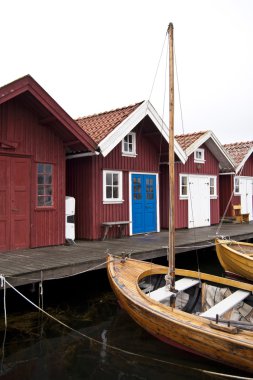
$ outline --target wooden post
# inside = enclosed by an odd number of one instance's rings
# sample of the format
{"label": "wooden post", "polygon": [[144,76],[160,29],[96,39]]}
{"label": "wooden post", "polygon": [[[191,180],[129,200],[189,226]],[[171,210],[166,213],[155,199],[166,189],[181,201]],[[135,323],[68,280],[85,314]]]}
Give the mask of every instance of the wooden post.
{"label": "wooden post", "polygon": [[175,211],[174,205],[175,201],[175,188],[174,157],[174,67],[173,32],[173,25],[171,22],[168,27],[169,43],[169,103],[169,240],[168,244],[169,266],[170,288],[171,292],[175,293],[175,215],[174,217]]}

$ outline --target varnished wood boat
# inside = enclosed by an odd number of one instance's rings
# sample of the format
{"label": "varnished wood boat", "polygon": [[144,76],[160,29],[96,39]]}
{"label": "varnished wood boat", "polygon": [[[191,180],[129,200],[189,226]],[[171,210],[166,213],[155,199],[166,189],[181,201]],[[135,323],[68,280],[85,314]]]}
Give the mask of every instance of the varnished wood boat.
{"label": "varnished wood boat", "polygon": [[[198,272],[175,269],[175,256],[174,189],[175,185],[174,170],[174,101],[173,24],[168,27],[170,59],[170,92],[169,165],[169,197],[170,201],[169,214],[168,255],[168,267],[159,266],[154,264],[127,258],[109,256],[107,262],[108,277],[112,288],[122,308],[141,326],[157,338],[172,345],[240,369],[253,373],[253,301],[252,297],[253,285]],[[243,315],[244,321],[239,320]],[[163,286],[159,287],[163,281]]]}
{"label": "varnished wood boat", "polygon": [[[157,338],[167,343],[191,352],[236,368],[253,373],[253,325],[245,323],[241,325],[235,322],[230,321],[230,328],[227,323],[213,321],[205,317],[188,313],[177,308],[173,308],[157,301],[151,298],[150,293],[145,294],[139,284],[146,278],[149,282],[150,276],[163,275],[167,273],[168,268],[151,263],[127,258],[122,260],[120,258],[109,256],[107,266],[110,283],[113,290],[122,308],[143,328]],[[190,271],[176,269],[176,277],[185,277],[213,283],[222,287],[228,287],[236,291],[241,290],[252,294],[253,290],[253,285],[211,275]],[[203,288],[199,287],[201,293]]]}
{"label": "varnished wood boat", "polygon": [[253,244],[241,242],[230,240],[216,239],[216,250],[217,256],[221,265],[226,273],[233,276],[238,276],[253,282]]}

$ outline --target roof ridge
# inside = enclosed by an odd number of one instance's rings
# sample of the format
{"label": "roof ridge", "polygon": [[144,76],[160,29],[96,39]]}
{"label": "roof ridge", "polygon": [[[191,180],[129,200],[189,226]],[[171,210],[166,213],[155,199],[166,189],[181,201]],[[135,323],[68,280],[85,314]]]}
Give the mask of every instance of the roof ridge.
{"label": "roof ridge", "polygon": [[229,143],[224,144],[222,145],[226,147],[229,146],[247,144],[252,144],[253,146],[253,141],[247,140],[249,141],[241,141],[239,142]]}
{"label": "roof ridge", "polygon": [[185,133],[177,135],[175,135],[175,138],[183,136],[191,136],[200,134],[204,134],[210,131],[207,130],[205,131],[193,132],[189,133]]}
{"label": "roof ridge", "polygon": [[129,106],[120,107],[110,110],[102,112],[89,115],[85,116],[78,117],[76,120],[82,120],[95,117],[104,115],[115,112],[122,111],[122,110],[138,106],[145,102],[143,101],[145,100],[132,104],[128,105]]}

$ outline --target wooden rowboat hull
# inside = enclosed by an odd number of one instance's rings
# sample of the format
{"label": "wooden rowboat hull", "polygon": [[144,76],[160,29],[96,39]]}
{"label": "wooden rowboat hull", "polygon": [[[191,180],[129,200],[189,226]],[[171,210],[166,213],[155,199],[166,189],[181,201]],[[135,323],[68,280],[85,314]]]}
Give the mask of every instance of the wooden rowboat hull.
{"label": "wooden rowboat hull", "polygon": [[[127,259],[123,262],[118,258],[114,258],[109,255],[107,265],[108,277],[112,288],[122,308],[132,317],[134,321],[151,334],[157,338],[167,343],[191,352],[236,368],[253,373],[253,331],[242,330],[236,334],[221,331],[212,328],[210,321],[202,317],[184,312],[157,302],[141,291],[138,285],[142,279],[153,274],[167,274],[167,268],[165,267],[146,262],[131,259]],[[239,284],[241,289],[253,291],[253,285],[252,285],[210,275],[200,274],[196,272],[183,270],[176,270],[176,275],[192,277],[209,280],[215,282],[219,281],[224,285],[234,286]]]}
{"label": "wooden rowboat hull", "polygon": [[225,272],[236,275],[248,280],[253,281],[253,244],[233,241],[218,239],[216,239],[216,250],[219,261]]}

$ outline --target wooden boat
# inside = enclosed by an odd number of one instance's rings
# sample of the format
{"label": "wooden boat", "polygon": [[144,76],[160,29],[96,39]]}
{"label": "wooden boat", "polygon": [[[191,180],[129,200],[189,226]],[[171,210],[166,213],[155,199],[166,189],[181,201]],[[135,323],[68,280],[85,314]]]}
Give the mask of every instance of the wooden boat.
{"label": "wooden boat", "polygon": [[[223,315],[220,302],[220,313],[217,309],[213,314],[209,308],[211,317],[194,314],[179,309],[171,307],[152,298],[152,293],[145,294],[140,287],[140,284],[144,278],[149,279],[150,276],[161,275],[165,275],[168,271],[167,267],[159,266],[152,263],[145,262],[128,258],[124,259],[109,256],[107,265],[109,278],[111,286],[122,308],[143,328],[157,338],[167,343],[213,360],[253,373],[253,325],[245,323],[239,324],[235,321],[225,322],[223,323],[221,319],[216,323],[216,314]],[[177,277],[196,280],[199,284],[196,289],[202,292],[203,284],[201,289],[199,285],[207,281],[220,286],[232,288],[235,294],[250,295],[253,291],[253,285],[242,283],[232,280],[211,275],[179,269],[175,271]],[[165,295],[169,299],[170,291],[163,288]]]}
{"label": "wooden boat", "polygon": [[[253,313],[253,285],[198,272],[175,269],[175,246],[174,195],[174,89],[173,24],[168,27],[170,59],[170,103],[169,164],[169,177],[170,181],[169,192],[170,205],[169,212],[168,259],[169,266],[167,267],[125,257],[108,256],[107,265],[108,277],[112,288],[121,306],[136,322],[150,333],[162,341],[219,362],[253,373],[253,326],[251,317]],[[239,321],[242,313],[245,320]]]}
{"label": "wooden boat", "polygon": [[253,244],[244,242],[233,241],[233,240],[216,239],[216,250],[217,256],[221,265],[226,273],[235,277],[239,276],[240,277],[248,280],[253,282]]}

